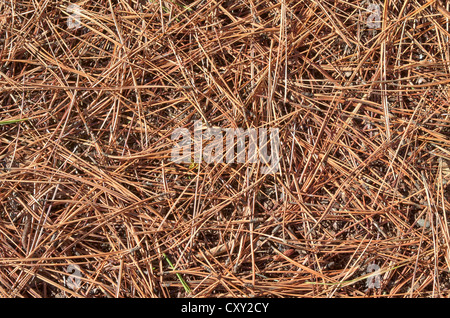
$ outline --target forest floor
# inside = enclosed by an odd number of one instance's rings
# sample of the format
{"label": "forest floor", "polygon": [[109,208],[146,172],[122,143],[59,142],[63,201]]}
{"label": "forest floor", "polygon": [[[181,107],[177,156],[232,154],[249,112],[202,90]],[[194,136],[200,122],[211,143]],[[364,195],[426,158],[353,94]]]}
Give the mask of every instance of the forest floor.
{"label": "forest floor", "polygon": [[[276,0],[207,1],[165,0],[109,0],[79,1],[0,1],[0,296],[5,297],[440,297],[450,297],[450,237],[448,212],[450,208],[450,3],[444,1]],[[201,148],[205,156],[213,146],[210,127],[222,133],[228,129],[274,133],[268,140],[272,161],[250,160],[250,139],[245,141],[247,156],[233,162],[215,148],[212,162],[189,155],[184,163],[173,160],[180,136],[193,143],[184,148],[193,155]],[[199,131],[204,135],[201,143],[194,136]]]}

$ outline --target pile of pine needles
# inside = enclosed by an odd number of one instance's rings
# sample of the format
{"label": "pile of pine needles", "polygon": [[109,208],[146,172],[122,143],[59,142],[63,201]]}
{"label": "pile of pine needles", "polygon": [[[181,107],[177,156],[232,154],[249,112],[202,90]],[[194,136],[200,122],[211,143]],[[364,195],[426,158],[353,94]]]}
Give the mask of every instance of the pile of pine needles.
{"label": "pile of pine needles", "polygon": [[[0,6],[0,297],[450,297],[450,237],[448,212],[450,208],[450,48],[450,4],[442,1],[280,0],[205,1],[167,0],[106,0],[77,2],[81,13],[75,19],[67,1],[43,0],[1,1]],[[197,119],[209,127],[232,128],[278,128],[280,133],[280,161],[277,173],[261,174],[262,163],[178,163],[171,161],[172,133],[177,127],[192,130]],[[369,24],[377,14],[379,8],[380,26]]]}

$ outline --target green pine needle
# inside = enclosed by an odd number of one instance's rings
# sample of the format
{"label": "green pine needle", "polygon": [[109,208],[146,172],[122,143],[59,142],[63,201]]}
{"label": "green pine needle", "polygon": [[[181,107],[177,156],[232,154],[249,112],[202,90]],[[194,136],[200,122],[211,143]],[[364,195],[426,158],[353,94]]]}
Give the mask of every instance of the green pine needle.
{"label": "green pine needle", "polygon": [[[186,292],[186,293],[190,294],[191,293],[191,289],[179,273],[176,273],[177,278],[179,279],[184,288]],[[163,253],[163,255],[167,262],[171,268],[172,270],[176,270],[175,269],[172,263],[165,253]]]}
{"label": "green pine needle", "polygon": [[19,122],[25,121],[29,119],[27,118],[23,119],[19,119],[11,120],[0,121],[0,125],[4,125],[13,124]]}

